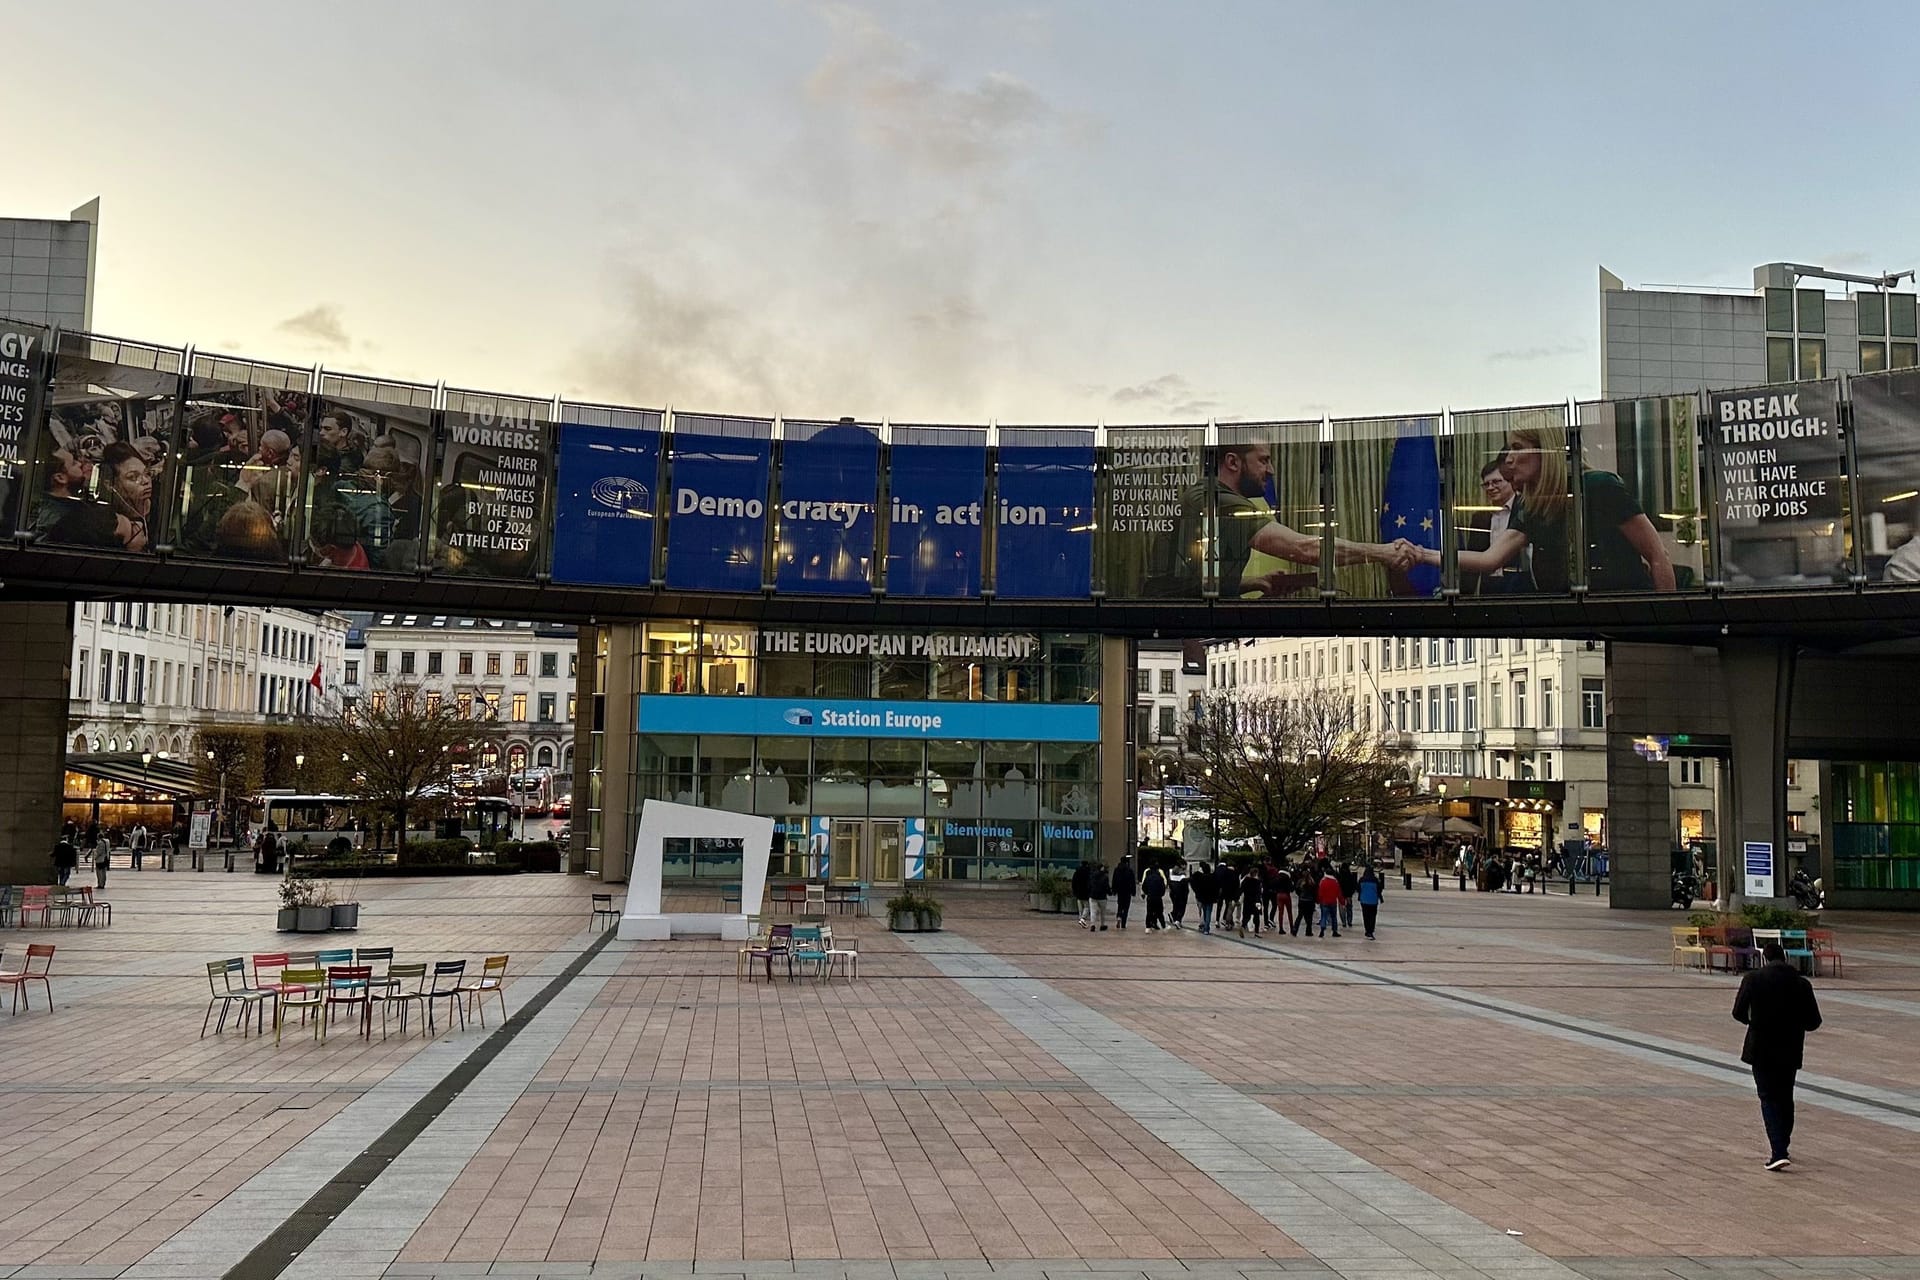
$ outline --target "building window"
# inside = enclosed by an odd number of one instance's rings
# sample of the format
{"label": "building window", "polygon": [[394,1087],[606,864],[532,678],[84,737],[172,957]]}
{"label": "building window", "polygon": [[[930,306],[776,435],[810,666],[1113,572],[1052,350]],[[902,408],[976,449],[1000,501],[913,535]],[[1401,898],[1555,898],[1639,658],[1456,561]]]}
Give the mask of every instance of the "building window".
{"label": "building window", "polygon": [[439,712],[443,701],[443,694],[437,690],[429,690],[425,692],[424,707],[426,715],[430,717],[436,716]]}
{"label": "building window", "polygon": [[1420,694],[1420,690],[1416,688],[1408,692],[1410,730],[1415,733],[1423,733],[1423,704]]}
{"label": "building window", "polygon": [[486,653],[486,661],[485,674],[490,677],[500,677],[502,668],[501,655],[498,651]]}
{"label": "building window", "polygon": [[428,675],[437,676],[443,674],[443,654],[439,651],[430,651],[427,655],[427,666],[426,670]]}
{"label": "building window", "polygon": [[547,651],[541,653],[540,678],[557,678],[558,664],[558,652]]}
{"label": "building window", "polygon": [[1176,726],[1175,721],[1176,707],[1170,704],[1165,704],[1158,707],[1158,737],[1162,740],[1170,740],[1176,736]]}
{"label": "building window", "polygon": [[1502,650],[1502,641],[1497,638],[1491,638],[1488,642],[1488,654],[1492,657],[1500,657]]}
{"label": "building window", "polygon": [[388,674],[388,655],[386,650],[375,650],[373,654],[373,662],[372,671],[375,676]]}
{"label": "building window", "polygon": [[1800,333],[1825,333],[1825,301],[1824,290],[1816,289],[1796,289],[1798,329]]}
{"label": "building window", "polygon": [[360,664],[358,660],[349,660],[344,663],[344,682],[349,685],[356,685],[359,681],[359,670]]}
{"label": "building window", "polygon": [[400,663],[399,670],[402,675],[414,675],[416,668],[414,651],[401,651],[400,656]]}
{"label": "building window", "polygon": [[555,695],[550,692],[538,694],[538,721],[543,722],[552,722],[554,718],[556,699]]}
{"label": "building window", "polygon": [[1441,714],[1441,690],[1439,686],[1432,686],[1428,688],[1427,708],[1427,722],[1429,730],[1437,732],[1441,730],[1442,725]]}
{"label": "building window", "polygon": [[1542,760],[1544,778],[1549,781],[1554,780],[1556,767],[1554,752],[1543,753]]}
{"label": "building window", "polygon": [[1704,786],[1704,758],[1681,758],[1675,761],[1678,785]]}
{"label": "building window", "polygon": [[117,701],[126,702],[131,701],[131,687],[129,675],[130,667],[130,659],[128,654],[122,653],[117,656]]}
{"label": "building window", "polygon": [[1798,375],[1801,380],[1816,380],[1826,377],[1826,342],[1822,339],[1810,339],[1802,338],[1799,343],[1799,371]]}
{"label": "building window", "polygon": [[1864,291],[1856,294],[1857,326],[1859,334],[1864,337],[1884,337],[1886,333],[1886,296],[1880,292]]}
{"label": "building window", "polygon": [[566,719],[570,722],[576,720],[576,694],[572,692],[567,693],[566,710]]}
{"label": "building window", "polygon": [[519,677],[526,677],[529,673],[529,655],[524,652],[516,652],[514,656],[514,676]]}
{"label": "building window", "polygon": [[1529,728],[1527,709],[1527,683],[1524,677],[1513,677],[1513,722],[1515,728]]}
{"label": "building window", "polygon": [[1469,683],[1463,687],[1462,729],[1470,733],[1478,730],[1478,683]]}
{"label": "building window", "polygon": [[387,705],[387,690],[374,690],[370,696],[370,703],[373,714],[378,715],[384,713]]}
{"label": "building window", "polygon": [[1541,728],[1552,729],[1556,727],[1556,703],[1554,683],[1552,679],[1543,677],[1540,682],[1541,716]]}
{"label": "building window", "polygon": [[74,697],[84,700],[88,697],[88,687],[90,672],[90,651],[84,647],[79,649],[78,658],[76,665],[76,677],[77,683]]}
{"label": "building window", "polygon": [[527,704],[527,695],[523,693],[514,693],[511,700],[511,719],[516,722],[522,722],[526,720]]}
{"label": "building window", "polygon": [[1391,643],[1389,639],[1383,638],[1380,643],[1380,670],[1389,670],[1391,666]]}
{"label": "building window", "polygon": [[1159,676],[1159,692],[1163,694],[1173,694],[1175,690],[1175,673],[1171,668],[1161,669]]}
{"label": "building window", "polygon": [[1793,291],[1786,288],[1767,288],[1765,292],[1765,318],[1767,331],[1790,333],[1794,332]]}
{"label": "building window", "polygon": [[1585,729],[1605,729],[1604,697],[1604,680],[1600,678],[1583,678],[1581,682],[1581,726]]}
{"label": "building window", "polygon": [[1920,344],[1908,342],[1894,342],[1890,344],[1889,359],[1889,367],[1896,370],[1915,367],[1920,364]]}
{"label": "building window", "polygon": [[1793,339],[1770,336],[1767,340],[1767,378],[1769,382],[1792,381],[1794,374]]}
{"label": "building window", "polygon": [[1445,731],[1450,733],[1458,731],[1459,707],[1459,685],[1448,685],[1445,692]]}
{"label": "building window", "polygon": [[473,695],[469,692],[458,692],[456,696],[456,709],[459,716],[463,719],[471,719],[473,711]]}
{"label": "building window", "polygon": [[1496,679],[1490,683],[1488,701],[1488,727],[1494,729],[1504,728],[1504,718],[1502,684]]}
{"label": "building window", "polygon": [[456,670],[458,675],[469,676],[474,674],[473,652],[458,652],[457,657],[457,665]]}
{"label": "building window", "polygon": [[1437,637],[1429,637],[1427,643],[1427,660],[1429,666],[1436,666],[1440,664],[1441,658],[1441,640]]}
{"label": "building window", "polygon": [[1864,340],[1859,343],[1859,371],[1863,373],[1883,372],[1887,367],[1887,345],[1884,341],[1872,340]]}
{"label": "building window", "polygon": [[1920,337],[1920,327],[1916,315],[1916,295],[1909,293],[1896,293],[1888,295],[1889,315],[1888,336],[1892,338],[1911,338]]}
{"label": "building window", "polygon": [[1151,671],[1142,668],[1135,671],[1135,694],[1150,694]]}
{"label": "building window", "polygon": [[577,679],[578,653],[576,651],[568,653],[568,679]]}
{"label": "building window", "polygon": [[499,708],[500,695],[497,691],[483,694],[481,704],[485,719],[496,721],[499,719]]}

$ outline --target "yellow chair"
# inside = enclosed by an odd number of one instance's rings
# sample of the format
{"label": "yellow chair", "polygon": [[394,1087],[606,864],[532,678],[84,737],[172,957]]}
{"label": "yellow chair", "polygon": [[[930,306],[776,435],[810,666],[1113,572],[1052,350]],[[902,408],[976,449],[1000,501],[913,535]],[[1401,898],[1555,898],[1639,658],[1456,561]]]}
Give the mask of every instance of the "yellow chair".
{"label": "yellow chair", "polygon": [[318,968],[285,968],[279,976],[280,996],[275,1008],[275,1042],[279,1046],[286,1013],[290,1008],[300,1008],[304,1027],[309,1009],[319,1014],[315,1027],[315,1038],[319,1039],[325,1020],[325,1006],[328,992],[326,971]]}
{"label": "yellow chair", "polygon": [[1708,968],[1708,952],[1702,941],[1700,928],[1691,926],[1675,926],[1671,928],[1672,940],[1672,966],[1698,967],[1704,971]]}
{"label": "yellow chair", "polygon": [[484,1027],[484,995],[495,994],[501,1003],[503,1023],[507,1017],[507,1010],[504,998],[503,984],[510,957],[506,955],[495,955],[483,958],[482,974],[476,982],[462,985],[461,991],[465,995],[470,1015],[474,1010],[477,1000],[480,1023]]}

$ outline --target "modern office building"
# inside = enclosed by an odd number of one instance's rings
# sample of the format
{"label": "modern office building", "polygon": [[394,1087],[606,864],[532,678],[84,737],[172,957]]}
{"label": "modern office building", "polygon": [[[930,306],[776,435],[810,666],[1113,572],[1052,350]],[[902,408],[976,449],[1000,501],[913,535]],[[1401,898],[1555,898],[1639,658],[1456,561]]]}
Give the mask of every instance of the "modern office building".
{"label": "modern office building", "polygon": [[[773,872],[879,883],[1001,879],[1102,855],[1111,863],[1128,845],[1127,645],[1084,634],[856,631],[686,621],[601,627],[596,634],[585,824],[587,871],[623,880],[641,804],[651,798],[753,813],[778,819]],[[738,849],[669,847],[668,875],[738,879]]]}
{"label": "modern office building", "polygon": [[[499,726],[498,757],[478,763],[516,774],[535,768],[571,776],[575,757],[576,679],[579,659],[577,629],[569,625],[423,614],[353,614],[342,676],[342,692],[350,701],[384,698],[393,687],[416,688],[432,705],[444,701],[464,715]],[[561,782],[558,791],[571,790],[571,782]]]}
{"label": "modern office building", "polygon": [[95,199],[77,209],[65,220],[0,218],[0,316],[75,329],[92,329],[94,265],[97,251],[99,201]]}

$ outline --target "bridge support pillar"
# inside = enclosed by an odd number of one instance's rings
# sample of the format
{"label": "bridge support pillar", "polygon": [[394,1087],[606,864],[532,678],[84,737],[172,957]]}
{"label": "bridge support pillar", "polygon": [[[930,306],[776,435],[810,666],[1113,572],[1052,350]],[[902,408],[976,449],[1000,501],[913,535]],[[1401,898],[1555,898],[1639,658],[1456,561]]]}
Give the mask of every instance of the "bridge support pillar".
{"label": "bridge support pillar", "polygon": [[71,605],[65,602],[31,602],[0,605],[0,668],[7,676],[0,684],[0,883],[21,885],[49,883],[52,879],[51,851],[60,829],[64,795],[64,769],[73,627]]}
{"label": "bridge support pillar", "polygon": [[1722,899],[1740,893],[1743,882],[1741,862],[1745,842],[1764,841],[1773,846],[1777,896],[1784,896],[1785,884],[1778,874],[1785,865],[1787,819],[1787,765],[1796,651],[1792,642],[1778,639],[1729,639],[1721,645],[1720,663],[1731,742],[1727,814],[1719,829],[1719,870]]}

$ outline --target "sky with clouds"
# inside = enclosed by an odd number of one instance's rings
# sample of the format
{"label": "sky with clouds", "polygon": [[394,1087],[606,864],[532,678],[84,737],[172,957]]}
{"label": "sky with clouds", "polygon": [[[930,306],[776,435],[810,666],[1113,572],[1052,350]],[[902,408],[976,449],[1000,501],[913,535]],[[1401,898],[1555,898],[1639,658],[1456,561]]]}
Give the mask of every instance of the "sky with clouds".
{"label": "sky with clouds", "polygon": [[1914,21],[1909,4],[1617,3],[1048,3],[792,0],[259,4],[9,5],[0,116],[9,123],[0,216],[57,216],[97,195],[103,204],[95,326],[104,332],[457,386],[696,410],[933,422],[1159,422],[1405,412],[1556,400],[1597,390],[1598,265],[1638,283],[1747,286],[1756,263],[1786,259],[1864,271],[1920,266],[1912,149],[1920,124],[1911,71],[1874,53]]}

